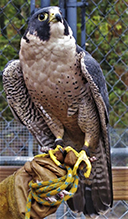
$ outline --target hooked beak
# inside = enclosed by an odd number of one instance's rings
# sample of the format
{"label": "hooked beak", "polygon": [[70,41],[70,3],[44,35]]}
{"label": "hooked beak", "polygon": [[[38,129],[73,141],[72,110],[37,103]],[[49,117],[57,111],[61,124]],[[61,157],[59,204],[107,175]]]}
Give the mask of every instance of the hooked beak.
{"label": "hooked beak", "polygon": [[62,22],[62,18],[61,14],[58,13],[54,14],[55,13],[50,13],[49,24],[52,20],[53,23],[58,22]]}

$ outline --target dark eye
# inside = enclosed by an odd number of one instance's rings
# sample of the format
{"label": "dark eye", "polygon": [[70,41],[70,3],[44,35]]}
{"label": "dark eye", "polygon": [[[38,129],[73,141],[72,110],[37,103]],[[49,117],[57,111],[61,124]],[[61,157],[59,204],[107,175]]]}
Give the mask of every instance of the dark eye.
{"label": "dark eye", "polygon": [[48,14],[46,13],[42,13],[38,15],[38,19],[39,21],[43,21],[47,19],[48,18]]}

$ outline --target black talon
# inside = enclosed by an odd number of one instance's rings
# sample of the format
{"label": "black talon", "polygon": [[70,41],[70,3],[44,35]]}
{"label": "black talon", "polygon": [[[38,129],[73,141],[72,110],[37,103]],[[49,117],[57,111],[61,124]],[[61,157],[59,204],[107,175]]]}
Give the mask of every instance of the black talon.
{"label": "black talon", "polygon": [[78,168],[77,172],[80,177],[85,178],[84,173],[83,171]]}
{"label": "black talon", "polygon": [[62,165],[59,165],[59,166],[61,169],[66,170],[66,167]]}
{"label": "black talon", "polygon": [[66,150],[64,150],[61,148],[59,148],[59,149],[63,156],[65,158],[67,154]]}

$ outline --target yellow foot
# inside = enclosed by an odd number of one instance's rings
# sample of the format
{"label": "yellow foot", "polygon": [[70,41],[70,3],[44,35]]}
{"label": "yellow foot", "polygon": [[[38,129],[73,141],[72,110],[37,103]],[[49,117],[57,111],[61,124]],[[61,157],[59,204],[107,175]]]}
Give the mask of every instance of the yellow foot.
{"label": "yellow foot", "polygon": [[63,149],[64,148],[59,145],[57,145],[57,146],[53,151],[52,149],[48,151],[50,157],[54,162],[57,166],[62,167],[62,164],[60,162],[60,160],[59,162],[54,154],[61,149],[62,151]]}
{"label": "yellow foot", "polygon": [[64,149],[68,152],[71,150],[74,152],[78,159],[77,160],[73,168],[73,174],[76,175],[77,173],[77,168],[78,170],[80,163],[81,165],[82,160],[86,165],[86,172],[84,174],[85,178],[89,178],[91,171],[91,167],[92,169],[91,163],[85,151],[83,150],[80,152],[79,153],[75,150],[69,146]]}
{"label": "yellow foot", "polygon": [[57,147],[53,150],[49,150],[49,152],[48,152],[50,156],[50,158],[54,161],[56,165],[62,168],[63,168],[63,166],[59,160],[57,160],[57,158],[54,154],[58,151],[62,150],[63,153],[64,149],[68,154],[69,151],[73,151],[77,158],[77,160],[73,168],[73,175],[76,175],[77,173],[77,171],[82,161],[83,162],[86,164],[86,172],[84,174],[85,178],[89,178],[91,171],[91,167],[92,169],[91,163],[85,151],[83,150],[80,152],[79,153],[71,147],[69,146],[63,149],[64,148],[59,145],[57,145]]}
{"label": "yellow foot", "polygon": [[92,167],[89,159],[87,155],[86,156],[86,152],[82,150],[79,154],[77,161],[74,166],[73,171],[74,174],[76,174],[76,172],[79,166],[82,161],[85,162],[86,166],[86,172],[84,174],[85,178],[89,178],[89,177],[91,173],[91,169]]}

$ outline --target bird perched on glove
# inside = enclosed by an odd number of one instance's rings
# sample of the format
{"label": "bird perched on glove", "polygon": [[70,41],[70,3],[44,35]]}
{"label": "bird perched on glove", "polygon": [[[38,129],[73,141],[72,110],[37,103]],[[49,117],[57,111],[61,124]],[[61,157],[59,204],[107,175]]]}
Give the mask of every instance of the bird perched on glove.
{"label": "bird perched on glove", "polygon": [[[72,33],[71,29],[63,17],[58,7],[49,7],[38,10],[30,19],[27,30],[21,40],[21,46],[19,56],[19,60],[10,61],[6,66],[3,73],[3,83],[8,102],[16,118],[29,129],[43,149],[59,144],[70,145],[78,151],[84,149],[91,161],[91,157],[95,157],[95,161],[92,164],[92,169],[89,178],[84,180],[84,183],[81,182],[81,187],[75,197],[69,203],[70,208],[77,211],[83,211],[85,215],[90,215],[97,214],[101,211],[107,210],[112,204],[112,182],[109,137],[108,128],[109,123],[108,108],[108,95],[104,76],[100,67],[96,60],[87,52],[77,45]],[[82,187],[82,194],[79,192]]]}

